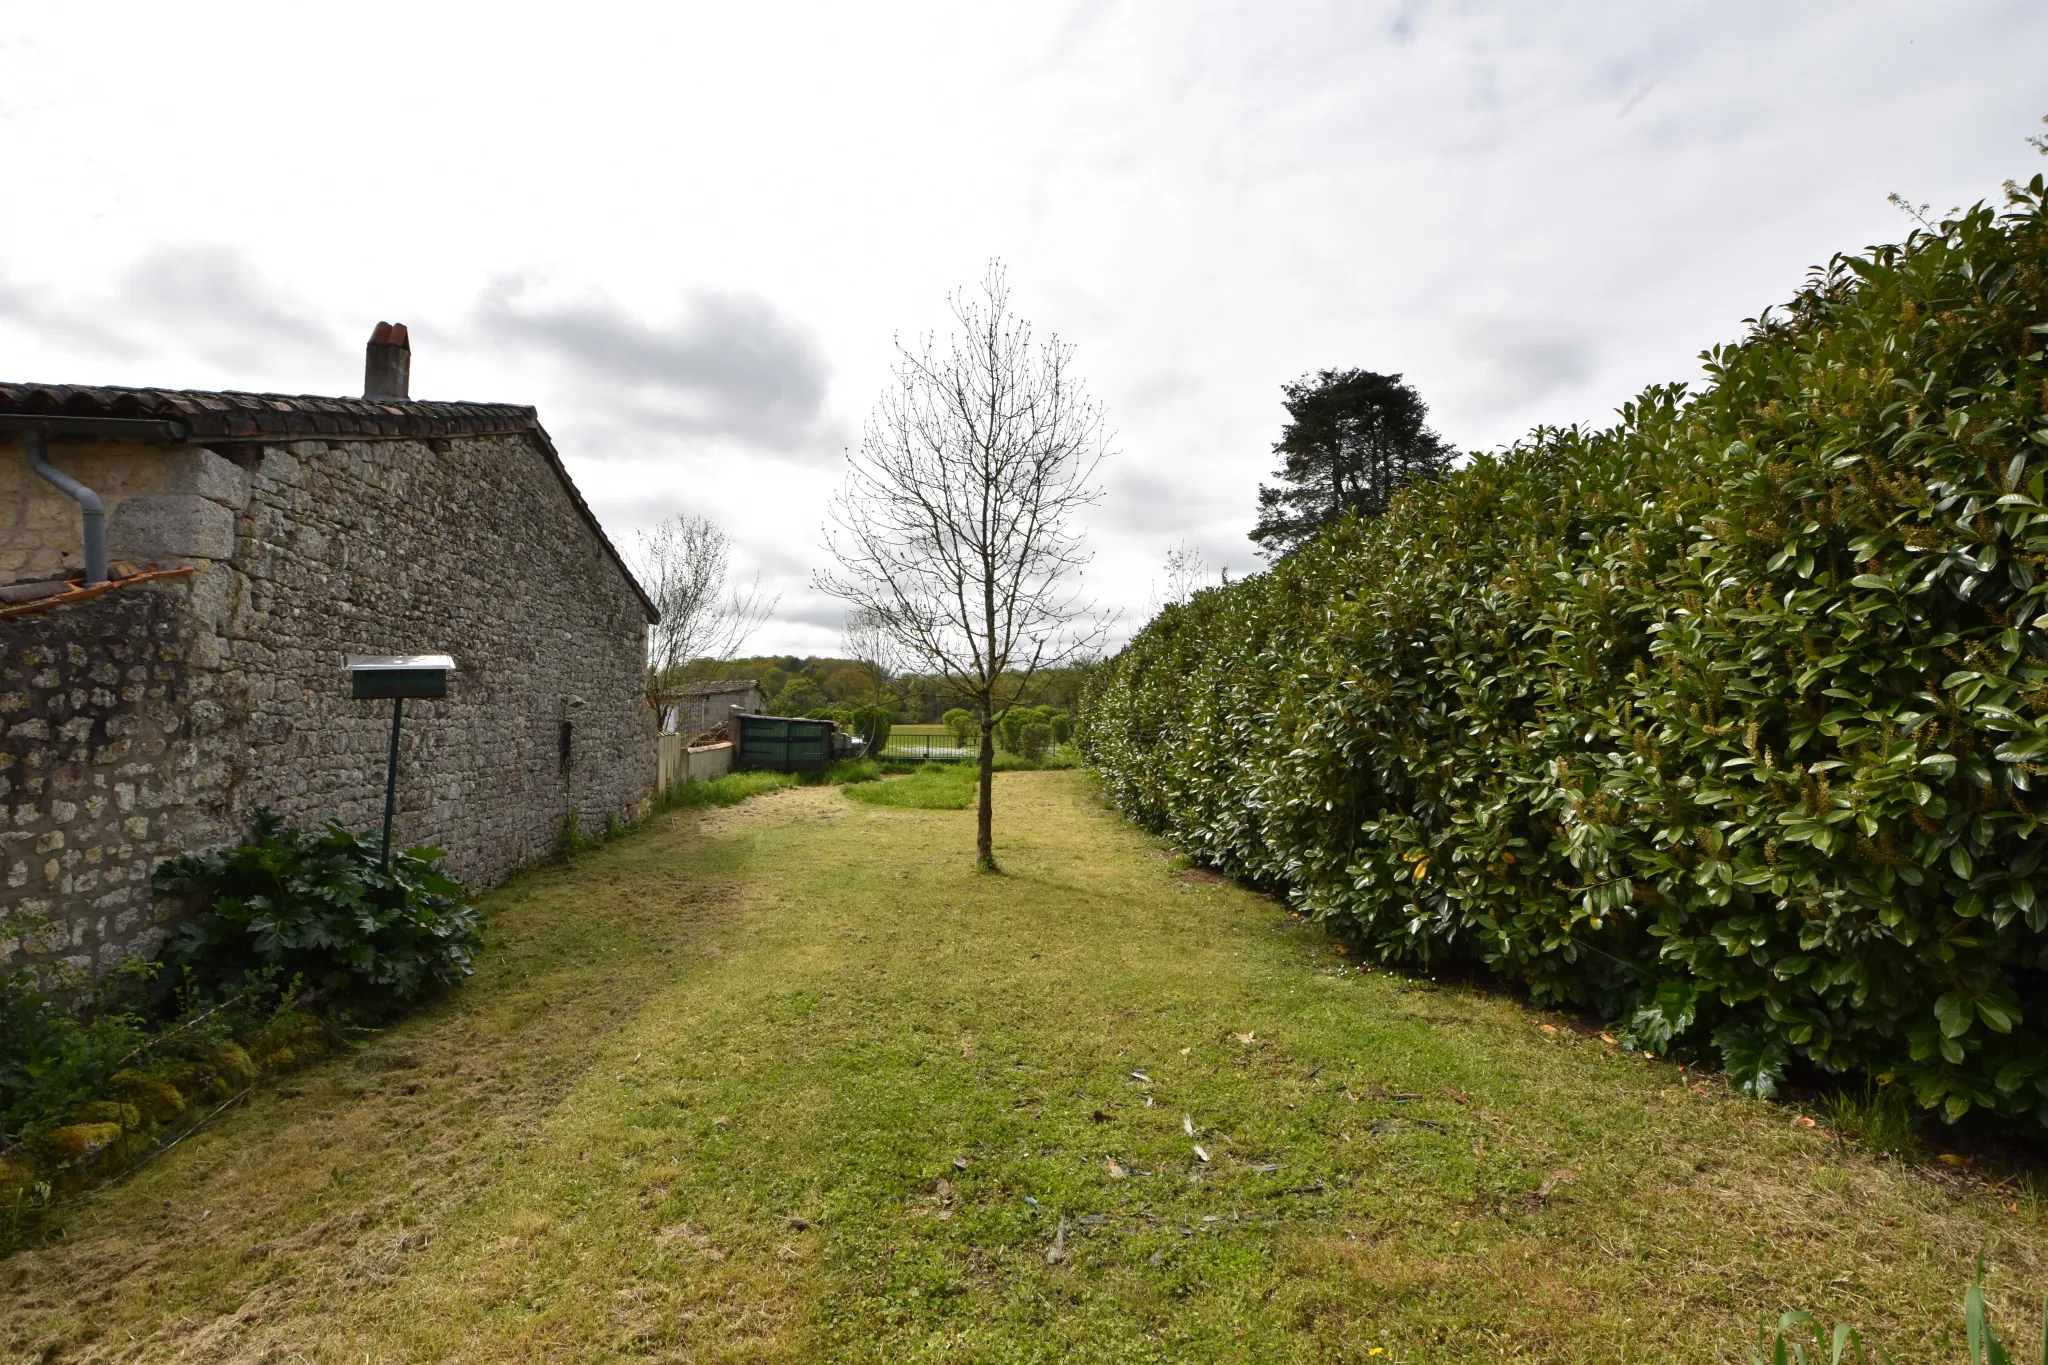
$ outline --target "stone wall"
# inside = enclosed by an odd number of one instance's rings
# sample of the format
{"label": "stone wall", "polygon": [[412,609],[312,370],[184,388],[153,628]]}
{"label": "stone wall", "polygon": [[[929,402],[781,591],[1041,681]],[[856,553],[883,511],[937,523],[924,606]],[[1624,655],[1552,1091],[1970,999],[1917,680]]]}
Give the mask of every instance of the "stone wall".
{"label": "stone wall", "polygon": [[[511,435],[433,441],[371,440],[119,450],[133,494],[110,508],[110,547],[116,557],[194,567],[191,580],[120,588],[94,600],[0,621],[0,650],[29,683],[44,675],[18,658],[90,660],[143,628],[137,603],[155,603],[147,637],[176,656],[152,660],[163,696],[118,697],[103,717],[85,688],[92,727],[135,727],[155,745],[152,793],[165,795],[161,825],[126,845],[122,886],[134,893],[134,864],[239,838],[255,808],[268,806],[309,827],[332,817],[360,831],[379,825],[391,703],[349,700],[344,655],[448,652],[458,665],[446,700],[406,703],[395,840],[445,848],[452,872],[476,889],[546,851],[571,807],[589,829],[640,813],[654,786],[654,717],[644,700],[645,610],[532,437]],[[109,892],[28,849],[63,831],[45,797],[16,784],[0,805],[30,838],[10,847],[0,911],[53,926],[0,936],[0,968],[82,959],[98,970],[125,951],[149,949],[152,911],[118,924],[95,904]],[[94,664],[71,663],[47,686],[24,687],[23,718],[0,717],[7,773],[52,761],[39,735],[83,716],[73,701]],[[91,451],[56,462],[85,479]],[[116,846],[94,825],[102,862]]]}
{"label": "stone wall", "polygon": [[20,955],[79,980],[104,970],[128,954],[154,955],[165,934],[149,890],[149,876],[158,858],[204,838],[208,824],[198,815],[205,794],[185,691],[190,641],[189,582],[175,579],[147,583],[57,612],[0,620],[0,814],[0,910],[0,966]]}
{"label": "stone wall", "polygon": [[[51,576],[83,566],[79,508],[75,500],[30,470],[18,437],[0,437],[0,584],[33,576]],[[85,443],[57,438],[46,447],[52,464],[99,494],[110,519],[110,555],[118,560],[130,547],[115,545],[111,525],[121,520],[120,505],[131,498],[158,495],[177,467],[167,447],[106,443]]]}

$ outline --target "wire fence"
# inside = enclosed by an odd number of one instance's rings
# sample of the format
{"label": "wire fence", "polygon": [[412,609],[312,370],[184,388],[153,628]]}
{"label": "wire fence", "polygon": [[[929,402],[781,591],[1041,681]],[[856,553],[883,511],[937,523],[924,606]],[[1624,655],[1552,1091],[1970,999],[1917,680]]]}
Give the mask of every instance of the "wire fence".
{"label": "wire fence", "polygon": [[978,757],[978,748],[971,746],[963,746],[952,737],[923,734],[900,735],[892,732],[886,745],[875,758],[920,762],[925,761],[947,762],[968,761]]}

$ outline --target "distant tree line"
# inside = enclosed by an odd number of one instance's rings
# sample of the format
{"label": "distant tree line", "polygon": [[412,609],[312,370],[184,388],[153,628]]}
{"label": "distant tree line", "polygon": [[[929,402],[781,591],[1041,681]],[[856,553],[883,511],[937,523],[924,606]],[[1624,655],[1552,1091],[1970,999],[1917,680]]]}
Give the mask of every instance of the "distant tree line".
{"label": "distant tree line", "polygon": [[[679,681],[690,682],[723,679],[753,679],[759,682],[768,713],[796,716],[845,713],[876,702],[872,677],[859,660],[835,656],[758,655],[723,661],[698,659],[681,671]],[[879,702],[899,724],[941,724],[946,712],[957,707],[959,700],[941,679],[920,673],[904,673],[887,680]],[[1031,694],[1040,706],[1071,712],[1083,688],[1090,665],[1040,671],[1031,681]]]}

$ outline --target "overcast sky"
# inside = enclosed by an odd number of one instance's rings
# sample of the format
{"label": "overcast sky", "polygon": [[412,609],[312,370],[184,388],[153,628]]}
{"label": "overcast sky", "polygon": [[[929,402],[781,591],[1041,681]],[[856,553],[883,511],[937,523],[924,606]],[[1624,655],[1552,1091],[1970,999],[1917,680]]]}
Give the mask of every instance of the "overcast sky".
{"label": "overcast sky", "polygon": [[1092,588],[1136,624],[1176,542],[1242,572],[1257,566],[1245,534],[1280,421],[1279,384],[1312,368],[1355,366],[1405,374],[1432,406],[1434,426],[1466,450],[1497,447],[1537,423],[1601,422],[1645,383],[1698,377],[1697,354],[1788,293],[1828,254],[1904,235],[1890,191],[1945,210],[2047,169],[2023,142],[2048,110],[2048,7],[2037,0],[1819,3],[1161,3],[1080,5],[270,4],[76,5],[17,9],[0,42],[0,379],[343,394],[360,392],[363,342],[380,318],[411,326],[414,397],[532,403],[622,549],[641,527],[681,509],[715,517],[783,599],[758,648],[832,653],[844,609],[809,591],[826,499],[887,372],[893,339],[944,326],[947,294],[1003,258],[1020,312],[1070,343],[1117,436],[1093,530]]}

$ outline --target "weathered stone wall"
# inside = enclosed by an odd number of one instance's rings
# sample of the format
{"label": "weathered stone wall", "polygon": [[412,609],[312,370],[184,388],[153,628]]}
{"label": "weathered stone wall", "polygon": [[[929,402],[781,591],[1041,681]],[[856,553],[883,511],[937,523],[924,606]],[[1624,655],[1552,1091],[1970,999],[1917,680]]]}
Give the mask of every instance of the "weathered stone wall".
{"label": "weathered stone wall", "polygon": [[84,980],[130,954],[153,956],[165,934],[148,886],[157,858],[203,838],[208,824],[199,814],[206,793],[185,692],[190,631],[188,580],[158,580],[55,612],[0,621],[0,814],[0,965],[24,956],[73,980]]}
{"label": "weathered stone wall", "polygon": [[[266,805],[307,826],[332,818],[363,831],[380,823],[391,703],[349,700],[344,655],[446,652],[458,664],[447,700],[406,703],[395,840],[446,848],[451,871],[476,888],[546,851],[571,807],[589,828],[639,813],[654,786],[654,717],[644,700],[645,619],[641,602],[594,536],[536,443],[524,435],[433,441],[346,441],[123,452],[160,468],[128,473],[136,492],[109,513],[114,555],[196,567],[189,585],[148,589],[151,601],[183,603],[170,617],[177,651],[148,724],[162,744],[156,790],[170,793],[161,830],[138,860],[237,839],[256,808]],[[0,968],[84,957],[96,968],[130,948],[149,948],[143,924],[94,920],[91,894],[50,879],[31,853],[23,884],[0,889],[0,912],[28,908],[69,926],[66,942],[0,934]],[[10,661],[25,651],[84,655],[130,629],[139,586],[37,615],[0,619],[0,646]],[[55,831],[54,816],[16,788],[10,819],[38,830],[25,849]],[[0,725],[18,767],[42,741]]]}
{"label": "weathered stone wall", "polygon": [[[238,452],[250,491],[238,522],[234,559],[203,571],[193,593],[203,644],[219,651],[195,696],[234,717],[227,816],[241,821],[260,803],[302,820],[333,817],[362,829],[379,821],[391,705],[348,700],[344,655],[448,652],[457,662],[449,700],[406,704],[397,838],[445,847],[456,875],[490,882],[549,847],[559,820],[574,806],[587,824],[634,816],[654,785],[653,715],[644,700],[645,620],[641,603],[590,532],[541,454],[527,438],[514,435],[442,442],[303,443]],[[572,724],[569,764],[562,764],[560,726]]]}

